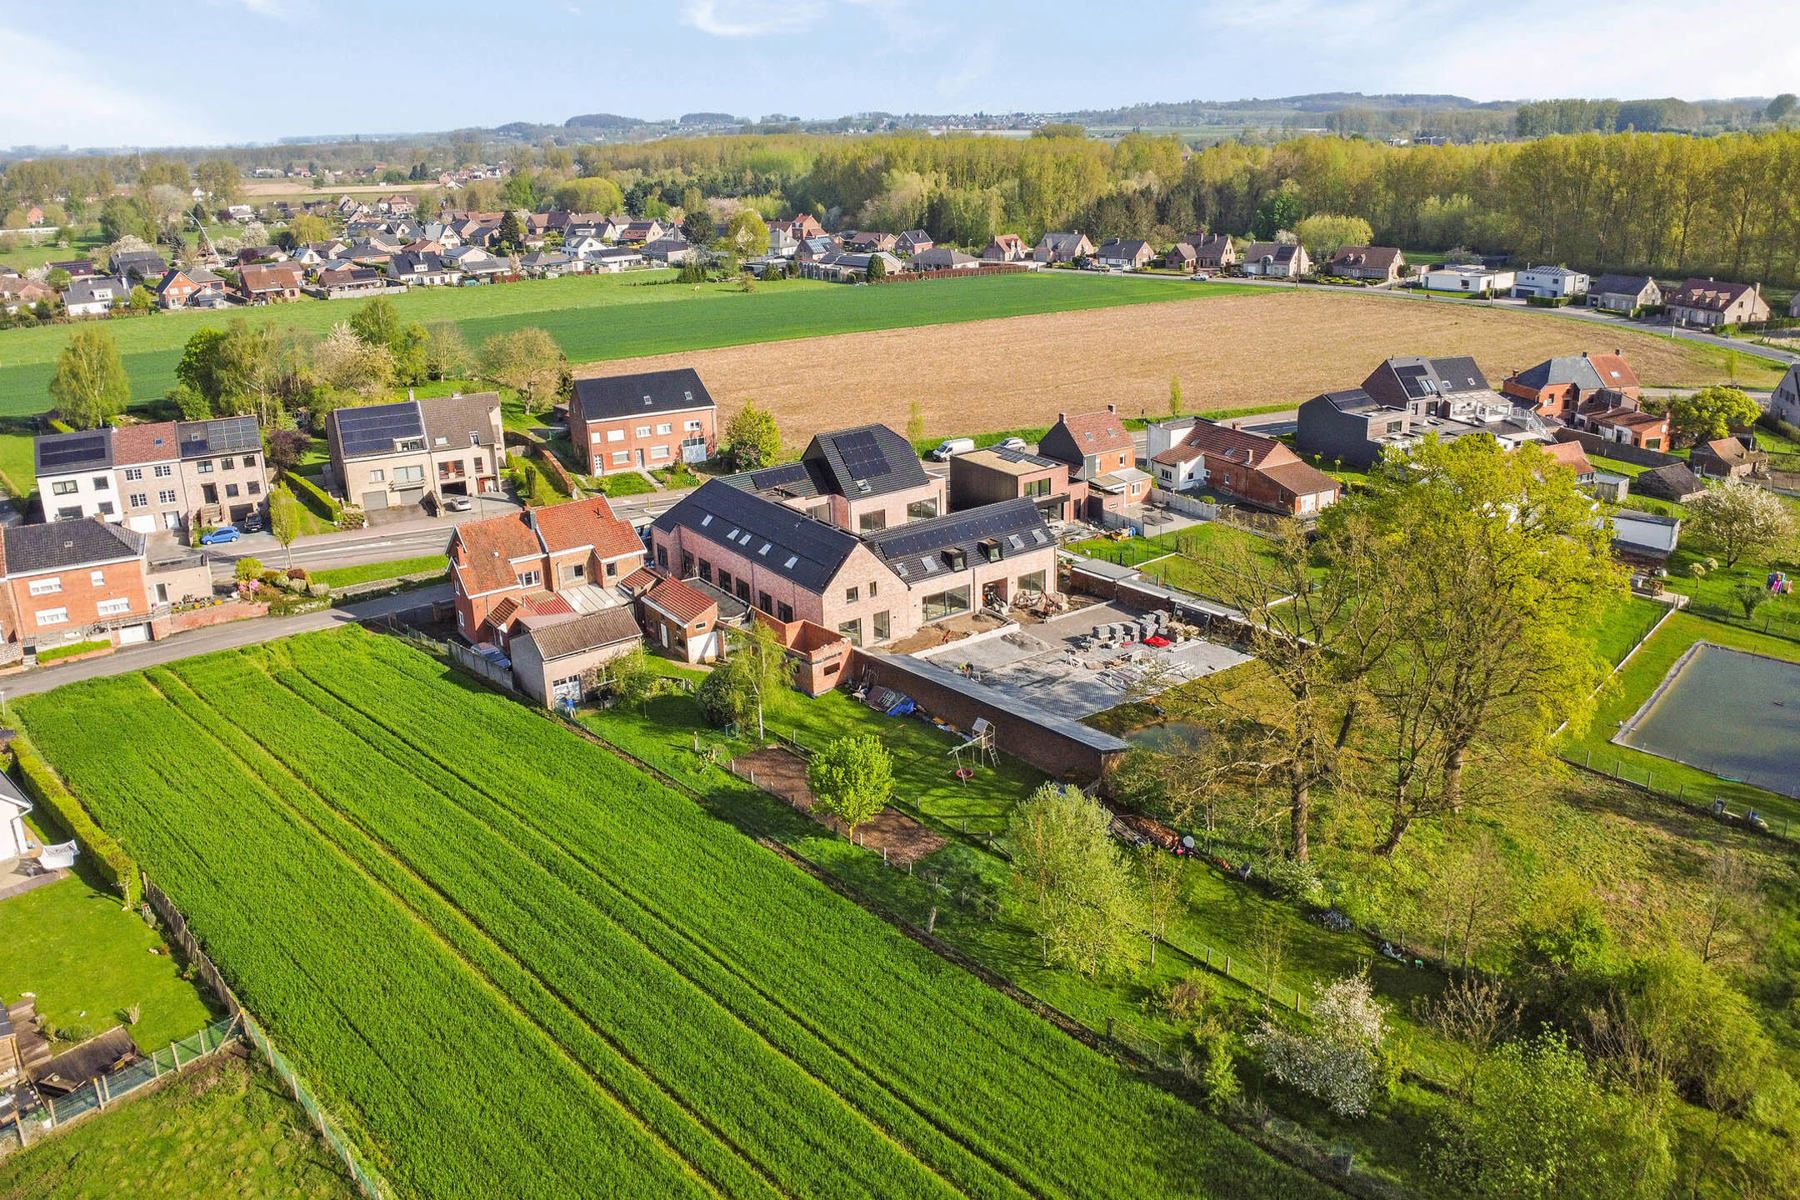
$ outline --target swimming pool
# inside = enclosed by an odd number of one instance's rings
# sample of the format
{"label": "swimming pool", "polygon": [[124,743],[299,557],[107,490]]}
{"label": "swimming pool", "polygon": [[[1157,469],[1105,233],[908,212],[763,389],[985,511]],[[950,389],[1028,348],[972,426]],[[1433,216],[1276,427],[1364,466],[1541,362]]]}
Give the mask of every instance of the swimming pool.
{"label": "swimming pool", "polygon": [[1675,664],[1659,686],[1613,739],[1616,743],[1693,766],[1728,780],[1742,781],[1782,795],[1800,798],[1800,664],[1698,641]]}

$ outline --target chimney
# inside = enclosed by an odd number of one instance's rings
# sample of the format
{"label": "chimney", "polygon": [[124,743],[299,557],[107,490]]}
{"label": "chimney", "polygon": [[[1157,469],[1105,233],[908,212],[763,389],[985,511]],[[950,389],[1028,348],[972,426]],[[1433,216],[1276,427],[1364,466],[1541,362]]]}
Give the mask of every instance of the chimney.
{"label": "chimney", "polygon": [[1106,407],[1107,412],[1112,413],[1117,413],[1117,408],[1116,404],[1109,403]]}
{"label": "chimney", "polygon": [[1066,423],[1067,416],[1066,412],[1059,412],[1057,415],[1057,421],[1060,425]]}
{"label": "chimney", "polygon": [[1589,358],[1589,351],[1584,349],[1581,353],[1581,356],[1584,360]]}
{"label": "chimney", "polygon": [[1624,352],[1621,347],[1615,347],[1613,354],[1616,356],[1622,357]]}

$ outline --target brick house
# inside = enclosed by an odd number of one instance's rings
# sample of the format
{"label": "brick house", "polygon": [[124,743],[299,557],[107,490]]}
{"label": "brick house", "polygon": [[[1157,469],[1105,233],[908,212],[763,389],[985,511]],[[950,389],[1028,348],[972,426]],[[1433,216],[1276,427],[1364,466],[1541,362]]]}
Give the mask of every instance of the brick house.
{"label": "brick house", "polygon": [[248,265],[240,268],[237,292],[246,303],[259,304],[294,301],[301,298],[304,276],[302,267],[290,262],[268,265]]}
{"label": "brick house", "polygon": [[644,564],[645,547],[628,523],[615,517],[605,497],[593,497],[461,524],[452,533],[447,550],[458,634],[472,643],[493,642],[505,649],[515,620],[527,614],[543,617],[593,612],[625,603],[617,586]]}
{"label": "brick house", "polygon": [[1341,491],[1336,481],[1309,465],[1281,441],[1207,421],[1197,421],[1182,441],[1151,459],[1158,485],[1176,491],[1201,488],[1232,500],[1291,516],[1313,516],[1337,501]]}
{"label": "brick house", "polygon": [[1665,313],[1672,324],[1708,327],[1767,321],[1771,309],[1760,293],[1760,285],[1706,279],[1690,278],[1665,300]]}
{"label": "brick house", "polygon": [[631,610],[623,605],[593,612],[576,614],[522,614],[515,624],[507,648],[515,689],[546,707],[564,701],[577,702],[598,688],[607,663],[642,643],[641,633]]}
{"label": "brick house", "polygon": [[585,454],[589,475],[665,467],[680,463],[701,463],[713,455],[717,447],[716,403],[692,367],[630,375],[576,380],[568,414],[572,442]]}
{"label": "brick house", "polygon": [[1046,232],[1033,249],[1032,257],[1035,261],[1048,264],[1069,263],[1092,257],[1096,251],[1093,244],[1081,231],[1067,232]]}
{"label": "brick house", "polygon": [[45,521],[54,522],[98,516],[138,532],[189,533],[196,524],[238,523],[263,512],[267,499],[267,463],[263,456],[260,426],[254,415],[196,421],[156,422],[38,437],[35,456]]}
{"label": "brick house", "polygon": [[200,267],[172,268],[164,274],[153,290],[160,308],[168,310],[190,307],[213,306],[224,302],[225,288],[223,279],[210,270]]}
{"label": "brick house", "polygon": [[[723,656],[727,649],[721,623],[720,593],[696,580],[679,580],[645,567],[623,580],[624,589],[634,597],[638,619],[648,644],[667,657],[690,664],[713,661]],[[738,618],[747,612],[747,607],[733,597],[723,597]]]}
{"label": "brick house", "polygon": [[801,511],[840,528],[864,534],[940,515],[945,511],[945,481],[926,472],[912,445],[887,426],[872,424],[818,434],[811,440],[798,461],[724,477],[726,482]]}
{"label": "brick house", "polygon": [[949,495],[952,511],[1019,498],[1029,498],[1049,520],[1077,520],[1085,510],[1088,491],[1085,481],[1072,481],[1069,464],[1017,448],[991,447],[955,455],[950,459]]}
{"label": "brick house", "polygon": [[884,529],[862,538],[780,503],[721,481],[711,481],[684,498],[650,526],[656,569],[711,585],[781,622],[809,621],[858,645],[879,644],[906,637],[929,623],[963,614],[980,605],[1007,601],[1022,591],[1054,591],[1056,543],[1031,501],[1017,500]]}
{"label": "brick house", "polygon": [[1578,413],[1577,425],[1596,434],[1604,441],[1633,446],[1641,449],[1667,451],[1672,444],[1670,422],[1667,415],[1653,415],[1638,408],[1635,401]]}
{"label": "brick house", "polygon": [[1620,349],[1608,354],[1589,354],[1557,356],[1507,376],[1502,382],[1500,391],[1520,407],[1531,409],[1541,417],[1571,422],[1589,401],[1605,392],[1635,402],[1641,396],[1638,377]]}
{"label": "brick house", "polygon": [[1664,293],[1652,276],[1615,273],[1606,273],[1594,278],[1588,287],[1587,300],[1589,307],[1632,314],[1641,308],[1662,305]]}
{"label": "brick house", "polygon": [[144,536],[98,518],[52,524],[18,526],[0,530],[0,637],[6,647],[32,651],[76,641],[101,640],[122,644],[145,642],[153,636],[152,621],[168,603],[212,596],[211,574],[202,557],[195,556],[151,570]]}
{"label": "brick house", "polygon": [[1154,249],[1144,240],[1110,238],[1102,242],[1092,256],[1103,266],[1111,269],[1140,270],[1147,266],[1154,257]]}
{"label": "brick house", "polygon": [[1011,263],[1024,261],[1030,256],[1030,251],[1018,234],[1002,233],[993,235],[989,242],[980,253],[980,259],[989,262]]}
{"label": "brick house", "polygon": [[486,392],[333,410],[328,416],[326,431],[330,458],[327,482],[334,494],[367,510],[420,505],[429,497],[437,504],[448,495],[471,496],[500,492],[505,454],[498,393]]}
{"label": "brick house", "polygon": [[1238,254],[1230,234],[1208,234],[1198,231],[1185,240],[1195,249],[1195,269],[1212,271],[1228,269],[1238,263]]}
{"label": "brick house", "polygon": [[1336,277],[1379,282],[1394,282],[1405,275],[1405,259],[1402,250],[1393,247],[1347,246],[1338,249],[1329,260],[1324,273]]}
{"label": "brick house", "polygon": [[1761,475],[1766,471],[1769,455],[1756,447],[1754,435],[1747,434],[1741,437],[1733,436],[1704,442],[1691,450],[1689,458],[1691,469],[1699,476],[1720,479]]}
{"label": "brick house", "polygon": [[1101,520],[1104,513],[1121,513],[1126,507],[1142,503],[1148,494],[1152,477],[1135,467],[1135,444],[1117,414],[1117,406],[1109,404],[1103,411],[1072,415],[1059,412],[1057,421],[1040,441],[1037,454],[1067,464],[1071,485],[1079,481],[1088,487],[1084,520]]}
{"label": "brick house", "polygon": [[1253,243],[1241,253],[1239,264],[1244,274],[1259,277],[1296,278],[1312,274],[1313,264],[1304,247],[1290,243]]}

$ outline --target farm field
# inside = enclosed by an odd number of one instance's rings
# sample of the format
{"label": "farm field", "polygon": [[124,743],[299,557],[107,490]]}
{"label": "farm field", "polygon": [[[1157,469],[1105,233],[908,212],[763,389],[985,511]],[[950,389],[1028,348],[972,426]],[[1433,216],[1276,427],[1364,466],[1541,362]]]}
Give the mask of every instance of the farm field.
{"label": "farm field", "polygon": [[[950,283],[853,287],[799,279],[764,285],[748,294],[737,284],[678,285],[671,272],[658,270],[469,288],[423,288],[392,298],[396,311],[411,322],[455,321],[472,345],[494,334],[529,325],[546,328],[575,363],[852,332],[1192,298],[1163,280],[1064,273],[983,277]],[[167,314],[105,322],[120,348],[136,400],[159,397],[172,385],[182,346],[195,330],[239,317],[255,324],[289,325],[321,334],[354,312],[360,301],[307,301],[217,313]],[[56,356],[75,325],[0,331],[0,415],[35,413],[47,408],[47,386]],[[1208,290],[1215,296],[1242,289],[1222,285]]]}
{"label": "farm field", "polygon": [[30,1197],[34,1200],[78,1200],[127,1194],[142,1200],[184,1200],[197,1196],[233,1197],[237,1200],[352,1200],[358,1193],[311,1129],[301,1111],[265,1069],[226,1053],[117,1107],[0,1161],[0,1197]]}
{"label": "farm field", "polygon": [[[1384,357],[1400,354],[1472,354],[1495,385],[1509,372],[1553,355],[1624,348],[1646,385],[1686,387],[1723,381],[1727,373],[1720,350],[1542,314],[1397,299],[1353,291],[1250,289],[1115,277],[1064,280],[1051,276],[1072,286],[1136,283],[1172,301],[1136,309],[1110,308],[968,323],[911,322],[915,327],[846,334],[797,347],[747,344],[708,350],[692,341],[679,352],[610,361],[577,375],[612,375],[677,366],[694,366],[728,414],[750,398],[774,413],[788,446],[798,449],[814,433],[853,421],[884,419],[899,428],[917,403],[930,439],[1002,429],[1041,429],[1060,412],[1091,411],[1113,402],[1126,417],[1166,415],[1171,376],[1180,378],[1187,413],[1297,404],[1323,391],[1357,385]],[[1737,366],[1745,386],[1770,387],[1780,374],[1745,353]]]}
{"label": "farm field", "polygon": [[[84,801],[184,909],[239,991],[402,1195],[1057,1196],[1325,1195],[1323,1187],[1274,1163],[1206,1117],[1081,1046],[606,751],[397,642],[354,630],[301,638],[71,687],[17,704],[27,730]],[[123,739],[162,747],[153,758],[128,762],[112,750]],[[80,716],[101,704],[118,716],[102,732]]]}

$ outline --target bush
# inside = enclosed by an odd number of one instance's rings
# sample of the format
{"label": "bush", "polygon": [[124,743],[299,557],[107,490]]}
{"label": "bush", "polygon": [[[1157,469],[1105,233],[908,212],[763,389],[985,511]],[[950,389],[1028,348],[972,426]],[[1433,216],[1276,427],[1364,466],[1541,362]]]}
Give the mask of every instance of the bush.
{"label": "bush", "polygon": [[702,683],[696,693],[696,701],[709,724],[721,728],[736,724],[739,718],[754,702],[745,695],[746,685],[736,672],[715,668]]}
{"label": "bush", "polygon": [[256,579],[262,575],[263,570],[262,563],[258,559],[251,557],[237,559],[234,570],[235,580],[242,582],[246,582]]}
{"label": "bush", "polygon": [[1145,1003],[1151,1010],[1183,1023],[1199,1021],[1206,1013],[1216,996],[1216,988],[1211,978],[1199,971],[1192,971],[1179,980],[1169,981],[1154,988]]}
{"label": "bush", "polygon": [[330,595],[331,590],[329,586],[322,582],[315,582],[307,585],[307,590],[308,594],[314,597],[321,597]]}
{"label": "bush", "polygon": [[295,472],[287,472],[281,478],[307,506],[323,512],[333,523],[341,524],[344,517],[344,508],[309,477]]}
{"label": "bush", "polygon": [[288,579],[303,582],[307,581],[310,577],[309,572],[304,567],[290,567],[286,569],[285,574]]}
{"label": "bush", "polygon": [[92,820],[78,800],[64,785],[24,736],[14,739],[11,747],[24,790],[36,804],[52,814],[57,822],[80,844],[84,852],[93,859],[101,876],[118,891],[127,907],[136,905],[140,898],[139,872],[135,863],[118,843]]}
{"label": "bush", "polygon": [[37,663],[42,664],[110,648],[113,642],[105,638],[63,644],[40,651],[36,656]]}
{"label": "bush", "polygon": [[1326,885],[1314,864],[1271,855],[1258,862],[1253,870],[1277,895],[1315,906],[1322,906],[1326,899]]}

